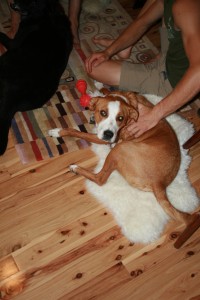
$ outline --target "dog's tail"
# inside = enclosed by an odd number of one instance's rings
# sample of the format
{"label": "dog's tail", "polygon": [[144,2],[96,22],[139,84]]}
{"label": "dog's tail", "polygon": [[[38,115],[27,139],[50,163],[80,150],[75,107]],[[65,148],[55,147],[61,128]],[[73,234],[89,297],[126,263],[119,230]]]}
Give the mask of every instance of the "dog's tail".
{"label": "dog's tail", "polygon": [[164,210],[172,219],[182,221],[187,224],[191,223],[193,220],[193,215],[192,215],[188,213],[182,212],[175,208],[170,202],[167,196],[166,191],[166,187],[163,187],[165,186],[161,184],[156,186],[153,189],[153,191],[155,195],[157,200],[161,206]]}
{"label": "dog's tail", "polygon": [[192,235],[200,226],[200,214],[198,213],[190,214],[178,211],[178,210],[173,207],[171,203],[170,203],[166,194],[166,189],[161,186],[158,186],[154,188],[154,193],[159,203],[168,215],[172,217],[173,219],[177,219],[183,221],[186,225],[186,227],[174,244],[175,249],[179,249]]}

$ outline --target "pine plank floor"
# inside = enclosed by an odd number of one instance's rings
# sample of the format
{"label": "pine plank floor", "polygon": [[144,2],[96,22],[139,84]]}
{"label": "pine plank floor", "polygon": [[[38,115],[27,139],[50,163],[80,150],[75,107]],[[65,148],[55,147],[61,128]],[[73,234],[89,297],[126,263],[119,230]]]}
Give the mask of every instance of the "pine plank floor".
{"label": "pine plank floor", "polygon": [[[200,299],[200,229],[190,238],[182,248],[178,250],[173,247],[174,242],[184,226],[179,223],[171,222],[159,240],[149,245],[131,244],[122,234],[111,214],[90,195],[84,186],[84,179],[80,176],[76,176],[68,172],[67,166],[72,163],[76,163],[88,168],[93,168],[97,162],[97,158],[90,149],[80,151],[68,154],[43,162],[30,165],[22,165],[17,155],[13,145],[12,137],[10,135],[8,151],[0,159],[0,299],[31,300],[58,300],[79,299],[83,300],[96,299],[113,299],[126,300],[131,299],[144,300],[169,299],[196,300]],[[200,142],[190,149],[192,161],[187,175],[200,196]],[[147,35],[159,49],[158,26],[154,26]],[[200,121],[195,112],[184,112],[184,116],[195,124],[195,128],[200,128]],[[132,0],[120,0],[126,10],[134,17],[137,11],[132,9]]]}

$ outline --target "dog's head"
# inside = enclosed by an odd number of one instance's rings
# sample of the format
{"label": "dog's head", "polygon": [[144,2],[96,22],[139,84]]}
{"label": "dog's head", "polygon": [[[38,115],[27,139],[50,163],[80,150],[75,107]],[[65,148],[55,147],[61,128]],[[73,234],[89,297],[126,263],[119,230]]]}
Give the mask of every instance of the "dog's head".
{"label": "dog's head", "polygon": [[108,94],[104,97],[95,97],[90,100],[89,109],[94,112],[95,121],[97,130],[97,135],[99,139],[105,140],[111,143],[116,142],[117,138],[121,137],[121,133],[122,129],[126,126],[129,121],[132,120],[137,121],[138,116],[139,114],[137,108],[137,98],[135,93],[131,92],[114,92]]}

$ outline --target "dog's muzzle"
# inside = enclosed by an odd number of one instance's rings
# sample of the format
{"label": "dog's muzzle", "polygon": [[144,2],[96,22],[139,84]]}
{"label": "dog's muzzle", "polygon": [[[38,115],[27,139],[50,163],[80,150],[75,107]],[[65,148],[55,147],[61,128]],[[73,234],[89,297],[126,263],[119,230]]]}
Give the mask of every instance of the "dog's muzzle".
{"label": "dog's muzzle", "polygon": [[114,133],[110,130],[105,130],[103,133],[103,140],[108,141],[110,141],[114,135]]}

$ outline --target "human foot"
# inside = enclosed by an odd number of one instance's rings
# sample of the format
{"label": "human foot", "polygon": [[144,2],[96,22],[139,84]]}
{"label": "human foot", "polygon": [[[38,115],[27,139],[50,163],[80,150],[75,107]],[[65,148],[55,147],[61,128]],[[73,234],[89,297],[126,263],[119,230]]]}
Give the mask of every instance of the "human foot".
{"label": "human foot", "polygon": [[[106,48],[110,46],[114,41],[114,39],[104,38],[95,38],[95,37],[91,40],[95,43],[94,44],[102,46]],[[124,59],[128,59],[130,57],[131,53],[131,51],[132,47],[129,47],[123,50],[118,53],[117,54],[119,58]]]}

